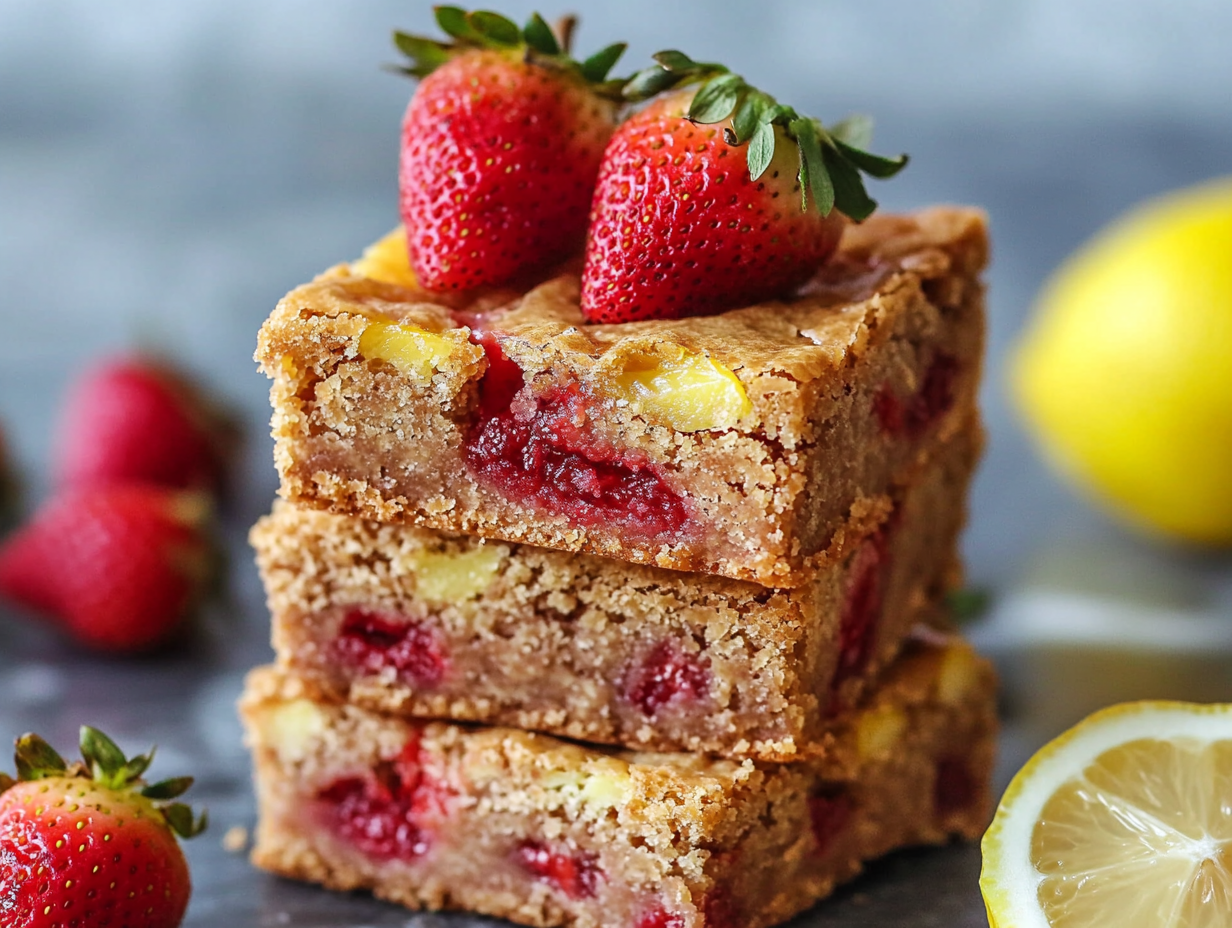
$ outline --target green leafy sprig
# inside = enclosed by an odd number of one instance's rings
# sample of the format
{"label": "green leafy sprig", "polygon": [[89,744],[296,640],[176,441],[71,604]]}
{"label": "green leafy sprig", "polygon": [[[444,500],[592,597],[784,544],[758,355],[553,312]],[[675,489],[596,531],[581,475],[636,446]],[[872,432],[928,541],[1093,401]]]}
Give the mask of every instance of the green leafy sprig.
{"label": "green leafy sprig", "polygon": [[810,199],[824,217],[835,208],[857,222],[867,218],[878,205],[866,191],[861,173],[877,178],[889,178],[907,165],[907,155],[891,158],[873,154],[866,149],[871,142],[872,122],[865,116],[853,116],[827,127],[815,118],[802,116],[720,64],[697,62],[678,50],[664,50],[652,56],[657,64],[638,72],[625,83],[622,91],[627,101],[641,101],[678,87],[700,84],[685,117],[699,124],[714,124],[730,120],[731,125],[723,130],[726,142],[733,145],[747,144],[747,160],[751,178],[756,180],[766,171],[774,155],[778,137],[777,128],[798,147],[798,175],[804,211],[808,209]]}
{"label": "green leafy sprig", "polygon": [[153,760],[154,749],[129,759],[112,740],[100,731],[89,726],[82,726],[80,733],[80,747],[82,761],[69,764],[40,736],[28,732],[16,740],[15,751],[16,779],[0,772],[0,794],[19,783],[55,777],[81,777],[118,792],[135,792],[152,801],[170,828],[184,838],[192,838],[206,829],[208,822],[206,812],[195,818],[191,808],[183,802],[173,802],[193,785],[193,777],[176,777],[148,784],[141,778]]}
{"label": "green leafy sprig", "polygon": [[409,76],[423,78],[458,54],[479,49],[520,51],[527,61],[572,72],[591,85],[591,90],[608,99],[622,102],[625,80],[608,78],[609,73],[626,49],[626,43],[613,43],[581,61],[571,58],[569,47],[574,19],[564,18],[555,33],[538,13],[533,13],[525,26],[520,28],[510,19],[491,11],[467,11],[455,6],[436,6],[434,10],[437,23],[453,42],[444,42],[399,31],[394,32],[394,44],[411,62],[394,70]]}

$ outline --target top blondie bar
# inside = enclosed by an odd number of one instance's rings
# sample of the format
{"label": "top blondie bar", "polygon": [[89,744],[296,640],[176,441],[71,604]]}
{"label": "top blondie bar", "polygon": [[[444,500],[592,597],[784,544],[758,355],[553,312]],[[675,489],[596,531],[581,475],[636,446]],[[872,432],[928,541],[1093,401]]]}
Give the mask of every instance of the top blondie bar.
{"label": "top blondie bar", "polygon": [[261,329],[256,359],[271,378],[275,453],[284,498],[339,513],[741,579],[783,589],[801,585],[824,558],[840,556],[864,513],[875,513],[891,488],[909,481],[971,417],[979,379],[984,327],[981,273],[989,253],[984,215],[973,208],[938,207],[910,215],[878,215],[846,229],[838,252],[796,296],[710,316],[597,325],[583,323],[577,266],[565,264],[528,289],[446,295],[421,289],[407,266],[401,231],[375,246],[360,261],[336,266],[285,296]]}

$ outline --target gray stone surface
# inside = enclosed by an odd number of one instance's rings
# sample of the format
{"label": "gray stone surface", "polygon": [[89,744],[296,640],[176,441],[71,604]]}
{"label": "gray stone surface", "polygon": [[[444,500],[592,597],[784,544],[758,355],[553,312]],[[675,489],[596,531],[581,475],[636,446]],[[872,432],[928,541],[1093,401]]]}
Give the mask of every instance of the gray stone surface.
{"label": "gray stone surface", "polygon": [[[429,28],[427,4],[212,0],[154,4],[137,0],[0,0],[0,421],[32,502],[45,495],[55,413],[68,381],[95,357],[139,344],[176,357],[243,413],[248,424],[246,453],[225,520],[232,555],[226,601],[211,606],[195,638],[168,656],[136,662],[90,658],[0,606],[0,738],[34,727],[65,744],[84,720],[112,731],[128,749],[158,741],[162,772],[197,771],[197,800],[210,806],[215,827],[188,847],[197,887],[189,925],[460,925],[460,917],[417,917],[362,899],[333,896],[259,875],[219,843],[229,825],[252,823],[246,761],[231,707],[244,669],[269,657],[260,591],[243,543],[244,528],[267,506],[276,486],[266,429],[266,385],[251,363],[255,331],[277,298],[290,286],[361,247],[397,222],[394,173],[399,116],[411,87],[376,67],[389,60],[388,27]],[[630,65],[665,44],[731,63],[802,110],[832,119],[855,109],[876,113],[882,150],[910,150],[915,162],[901,178],[876,191],[890,209],[943,201],[982,203],[992,216],[996,247],[990,274],[992,333],[984,402],[992,441],[974,496],[967,551],[973,582],[1009,592],[1043,552],[1091,548],[1143,575],[1180,576],[1185,598],[1231,612],[1227,560],[1191,558],[1130,541],[1057,484],[1037,461],[1003,398],[1003,359],[1040,283],[1061,258],[1112,216],[1146,196],[1227,172],[1232,140],[1227,91],[1232,85],[1232,7],[1217,0],[1020,0],[917,3],[765,0],[756,4],[585,0],[579,45],[586,50],[619,35],[631,40]],[[984,925],[975,848],[892,857],[842,898],[802,919],[815,925],[958,926]],[[1004,767],[1011,769],[1039,737],[1007,740]],[[530,3],[506,7],[523,16]]]}

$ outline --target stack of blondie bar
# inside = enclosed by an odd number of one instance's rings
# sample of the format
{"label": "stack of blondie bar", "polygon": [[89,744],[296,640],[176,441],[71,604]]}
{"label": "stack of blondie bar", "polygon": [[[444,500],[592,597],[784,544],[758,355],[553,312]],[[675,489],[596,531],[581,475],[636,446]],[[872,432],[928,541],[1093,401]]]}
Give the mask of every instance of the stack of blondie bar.
{"label": "stack of blondie bar", "polygon": [[450,297],[416,288],[399,232],[285,297],[262,329],[257,359],[272,380],[273,425],[283,498],[252,533],[271,609],[277,664],[252,673],[242,707],[254,755],[261,816],[254,858],[260,867],[341,890],[365,889],[410,907],[468,909],[532,925],[761,928],[799,913],[890,849],[978,835],[987,821],[995,719],[991,670],[946,629],[945,599],[961,578],[956,544],[982,439],[976,405],[983,336],[984,218],[973,210],[940,208],[909,216],[877,216],[848,230],[839,253],[795,299],[684,320],[584,325],[574,267],[529,288]]}

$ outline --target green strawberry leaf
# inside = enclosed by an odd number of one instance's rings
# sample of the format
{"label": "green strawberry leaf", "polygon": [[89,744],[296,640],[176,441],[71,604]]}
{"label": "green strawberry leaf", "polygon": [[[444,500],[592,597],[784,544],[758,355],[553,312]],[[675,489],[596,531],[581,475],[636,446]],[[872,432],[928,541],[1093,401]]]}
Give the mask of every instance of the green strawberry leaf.
{"label": "green strawberry leaf", "polygon": [[623,54],[627,47],[627,43],[613,43],[583,61],[581,67],[583,76],[589,81],[595,83],[603,82],[612,68]]}
{"label": "green strawberry leaf", "polygon": [[67,765],[61,756],[41,737],[32,733],[28,733],[18,738],[15,745],[15,762],[18,781],[26,782],[65,774],[67,770]]}
{"label": "green strawberry leaf", "polygon": [[823,158],[817,123],[809,118],[796,118],[788,126],[788,132],[797,139],[801,157],[801,170],[799,175],[802,199],[802,209],[807,211],[810,194],[814,203],[823,216],[828,216],[835,204],[835,188]]}
{"label": "green strawberry leaf", "polygon": [[0,794],[2,794],[18,782],[11,776],[6,773],[0,773]]}
{"label": "green strawberry leaf", "polygon": [[741,144],[752,137],[760,125],[766,122],[765,115],[770,105],[765,95],[749,88],[741,97],[735,109],[731,115],[733,128],[736,138],[736,144]]}
{"label": "green strawberry leaf", "polygon": [[499,14],[488,11],[475,11],[467,14],[467,20],[472,29],[489,45],[505,48],[513,48],[522,44],[522,34],[514,22]]}
{"label": "green strawberry leaf", "polygon": [[413,61],[411,67],[400,68],[401,71],[415,77],[424,77],[446,62],[450,56],[449,46],[424,38],[397,31],[394,34],[394,41],[399,50]]}
{"label": "green strawberry leaf", "polygon": [[827,128],[831,137],[855,148],[866,149],[872,144],[873,123],[872,118],[862,114],[853,114]]}
{"label": "green strawberry leaf", "polygon": [[194,778],[189,776],[170,778],[145,787],[141,791],[142,795],[152,800],[167,800],[177,798],[188,790],[194,784]]}
{"label": "green strawberry leaf", "polygon": [[664,70],[685,72],[695,69],[698,65],[689,56],[677,50],[666,50],[655,53],[652,57]]}
{"label": "green strawberry leaf", "polygon": [[465,42],[474,43],[478,37],[469,23],[466,10],[453,6],[439,6],[434,8],[435,17],[438,25],[447,35]]}
{"label": "green strawberry leaf", "polygon": [[908,156],[904,154],[894,158],[875,155],[835,138],[835,146],[846,160],[864,172],[874,177],[881,179],[892,177],[904,168],[908,162]]}
{"label": "green strawberry leaf", "polygon": [[713,124],[727,119],[735,108],[742,92],[747,86],[740,76],[729,73],[725,73],[713,78],[703,85],[693,98],[687,116],[690,120],[705,124]]}
{"label": "green strawberry leaf", "polygon": [[622,96],[629,101],[641,101],[657,95],[675,86],[679,79],[677,75],[660,66],[653,66],[642,70],[633,75],[625,84],[622,91]]}
{"label": "green strawberry leaf", "polygon": [[843,213],[858,222],[868,217],[876,208],[876,202],[867,194],[857,168],[840,153],[834,145],[824,144],[821,150],[823,158],[834,188],[834,205]]}
{"label": "green strawberry leaf", "polygon": [[747,160],[751,179],[756,180],[761,177],[770,164],[773,157],[775,146],[774,128],[770,122],[763,122],[755,130],[749,142]]}
{"label": "green strawberry leaf", "polygon": [[190,807],[182,803],[171,803],[161,808],[162,813],[170,828],[182,837],[188,839],[196,836],[203,832],[208,826],[208,818],[207,813],[203,811],[195,821]]}
{"label": "green strawberry leaf", "polygon": [[152,748],[147,753],[137,755],[129,759],[125,767],[124,776],[125,781],[130,783],[140,779],[152,762],[156,750]]}
{"label": "green strawberry leaf", "polygon": [[89,726],[82,726],[80,732],[80,748],[83,759],[95,780],[101,783],[118,787],[125,785],[122,781],[128,762],[124,754],[112,740],[100,731]]}
{"label": "green strawberry leaf", "polygon": [[561,49],[555,35],[550,27],[538,12],[534,12],[522,31],[522,36],[528,46],[543,54],[551,56],[561,54]]}

